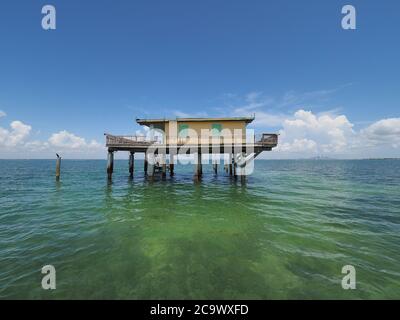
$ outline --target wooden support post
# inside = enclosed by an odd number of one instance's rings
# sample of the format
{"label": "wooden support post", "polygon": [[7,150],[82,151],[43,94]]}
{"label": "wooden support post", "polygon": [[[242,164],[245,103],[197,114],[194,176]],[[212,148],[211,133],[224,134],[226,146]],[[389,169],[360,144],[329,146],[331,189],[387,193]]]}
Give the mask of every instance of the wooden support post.
{"label": "wooden support post", "polygon": [[200,151],[198,151],[197,156],[196,172],[195,175],[199,178],[201,177],[202,173],[202,165],[201,161],[202,159],[202,155]]}
{"label": "wooden support post", "polygon": [[245,168],[243,168],[241,172],[242,173],[241,176],[241,182],[242,184],[246,183],[246,179]]}
{"label": "wooden support post", "polygon": [[216,162],[213,164],[214,173],[217,174],[217,166],[218,166]]}
{"label": "wooden support post", "polygon": [[174,163],[170,163],[169,165],[170,171],[170,176],[173,176],[174,174]]}
{"label": "wooden support post", "polygon": [[154,178],[156,169],[156,164],[152,164],[154,165],[151,165],[151,177]]}
{"label": "wooden support post", "polygon": [[229,154],[229,174],[231,177],[233,173],[232,168],[232,164],[233,158],[232,154]]}
{"label": "wooden support post", "polygon": [[160,156],[160,162],[162,173],[162,179],[165,179],[166,177],[167,166],[166,163],[166,153],[161,153]]}
{"label": "wooden support post", "polygon": [[148,157],[147,152],[145,152],[144,159],[144,173],[147,177],[148,171]]}
{"label": "wooden support post", "polygon": [[200,176],[202,176],[202,155],[203,154],[199,153],[200,157],[199,155],[199,164]]}
{"label": "wooden support post", "polygon": [[108,158],[107,169],[108,179],[111,180],[113,171],[114,161],[114,152],[112,151],[108,151]]}
{"label": "wooden support post", "polygon": [[60,179],[60,172],[61,162],[61,158],[57,153],[56,156],[57,154],[56,167],[56,181],[59,181]]}
{"label": "wooden support post", "polygon": [[132,178],[134,174],[134,152],[130,152],[129,161],[129,169],[130,177]]}

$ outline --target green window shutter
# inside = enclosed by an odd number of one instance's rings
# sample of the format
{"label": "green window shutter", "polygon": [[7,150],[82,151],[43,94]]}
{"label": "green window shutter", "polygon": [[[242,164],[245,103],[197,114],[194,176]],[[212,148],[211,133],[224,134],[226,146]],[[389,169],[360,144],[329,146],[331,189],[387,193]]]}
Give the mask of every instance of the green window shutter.
{"label": "green window shutter", "polygon": [[211,128],[212,130],[212,135],[215,136],[220,136],[220,134],[222,130],[222,125],[220,124],[212,124]]}
{"label": "green window shutter", "polygon": [[178,135],[180,137],[187,137],[188,135],[188,133],[189,125],[185,124],[179,124]]}

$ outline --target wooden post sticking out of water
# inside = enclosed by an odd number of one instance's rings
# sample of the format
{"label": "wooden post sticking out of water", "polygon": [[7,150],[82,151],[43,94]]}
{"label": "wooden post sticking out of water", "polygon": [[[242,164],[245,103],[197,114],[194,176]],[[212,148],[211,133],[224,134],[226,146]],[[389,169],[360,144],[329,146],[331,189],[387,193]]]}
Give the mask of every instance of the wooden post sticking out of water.
{"label": "wooden post sticking out of water", "polygon": [[174,163],[173,162],[169,164],[170,172],[170,176],[173,176],[174,174]]}
{"label": "wooden post sticking out of water", "polygon": [[167,171],[166,164],[165,154],[163,158],[162,169],[162,178],[165,179],[166,177],[166,169]]}
{"label": "wooden post sticking out of water", "polygon": [[132,179],[134,172],[134,152],[130,152],[129,161],[129,170],[130,176]]}
{"label": "wooden post sticking out of water", "polygon": [[108,151],[108,156],[107,169],[108,179],[111,180],[112,178],[113,169],[114,163],[114,153],[112,151]]}
{"label": "wooden post sticking out of water", "polygon": [[202,156],[200,152],[199,163],[200,168],[199,166],[200,173],[200,176],[202,176]]}
{"label": "wooden post sticking out of water", "polygon": [[242,167],[241,174],[241,183],[246,183],[246,171],[245,166],[243,169]]}
{"label": "wooden post sticking out of water", "polygon": [[202,159],[202,155],[200,151],[200,149],[197,153],[197,159],[196,170],[196,174],[197,178],[200,178],[202,174],[202,165],[201,161]]}
{"label": "wooden post sticking out of water", "polygon": [[232,154],[229,154],[229,175],[232,176],[232,164],[233,158]]}
{"label": "wooden post sticking out of water", "polygon": [[213,164],[214,173],[217,174],[217,166],[218,166],[216,162]]}
{"label": "wooden post sticking out of water", "polygon": [[147,175],[148,173],[148,158],[147,151],[144,156],[144,174]]}
{"label": "wooden post sticking out of water", "polygon": [[56,181],[59,181],[60,179],[60,173],[61,161],[61,157],[56,153],[57,158],[56,163]]}

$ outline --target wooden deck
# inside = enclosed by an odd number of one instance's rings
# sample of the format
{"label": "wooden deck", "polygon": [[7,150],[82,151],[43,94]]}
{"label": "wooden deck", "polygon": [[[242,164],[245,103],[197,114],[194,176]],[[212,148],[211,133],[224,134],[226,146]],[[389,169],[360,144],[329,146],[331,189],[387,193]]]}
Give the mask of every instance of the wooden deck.
{"label": "wooden deck", "polygon": [[215,140],[205,141],[200,141],[197,143],[193,143],[185,138],[178,138],[173,141],[165,143],[156,138],[150,139],[144,136],[117,136],[109,134],[105,134],[106,138],[106,146],[110,152],[119,151],[125,151],[137,153],[146,152],[149,148],[161,150],[168,154],[171,149],[173,149],[178,152],[182,148],[193,150],[200,147],[202,151],[207,150],[210,154],[215,153],[223,153],[227,150],[241,150],[244,152],[249,149],[252,149],[257,154],[263,151],[271,151],[278,143],[278,135],[276,134],[265,133],[260,135],[256,135],[254,141],[244,141],[231,139],[221,138],[215,144]]}
{"label": "wooden deck", "polygon": [[[117,136],[109,134],[105,134],[106,138],[106,146],[108,149],[107,174],[110,181],[112,176],[114,165],[114,152],[119,151],[126,151],[130,153],[129,158],[129,169],[130,177],[133,177],[134,169],[134,161],[135,153],[145,153],[144,162],[144,171],[146,176],[150,170],[150,176],[154,176],[156,171],[160,171],[164,179],[166,176],[168,161],[169,170],[171,177],[174,173],[175,155],[182,154],[193,154],[196,156],[195,167],[195,176],[198,180],[202,175],[202,154],[229,154],[228,166],[230,175],[237,176],[237,168],[242,172],[249,162],[259,155],[262,151],[271,151],[278,143],[278,134],[273,134],[265,133],[254,137],[253,141],[249,141],[246,137],[236,137],[236,139],[231,137],[213,137],[210,139],[204,139],[195,143],[193,138],[188,137],[184,138],[179,138],[175,137],[173,140],[165,142],[162,137],[154,138],[148,138],[144,136]],[[160,158],[159,164],[150,164],[149,159],[155,158]],[[217,162],[213,166],[215,174],[217,174]],[[245,180],[245,175],[241,174],[241,179]]]}

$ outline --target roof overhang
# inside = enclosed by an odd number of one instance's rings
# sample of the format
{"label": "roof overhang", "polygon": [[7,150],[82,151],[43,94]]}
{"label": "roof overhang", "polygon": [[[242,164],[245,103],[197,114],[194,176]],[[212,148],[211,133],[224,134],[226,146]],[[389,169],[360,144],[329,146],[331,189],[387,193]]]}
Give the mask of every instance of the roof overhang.
{"label": "roof overhang", "polygon": [[209,118],[189,118],[161,119],[136,119],[137,124],[148,126],[153,124],[157,124],[164,123],[172,121],[183,122],[216,122],[235,121],[239,121],[243,122],[243,121],[247,124],[251,123],[255,118],[254,117],[231,117]]}

